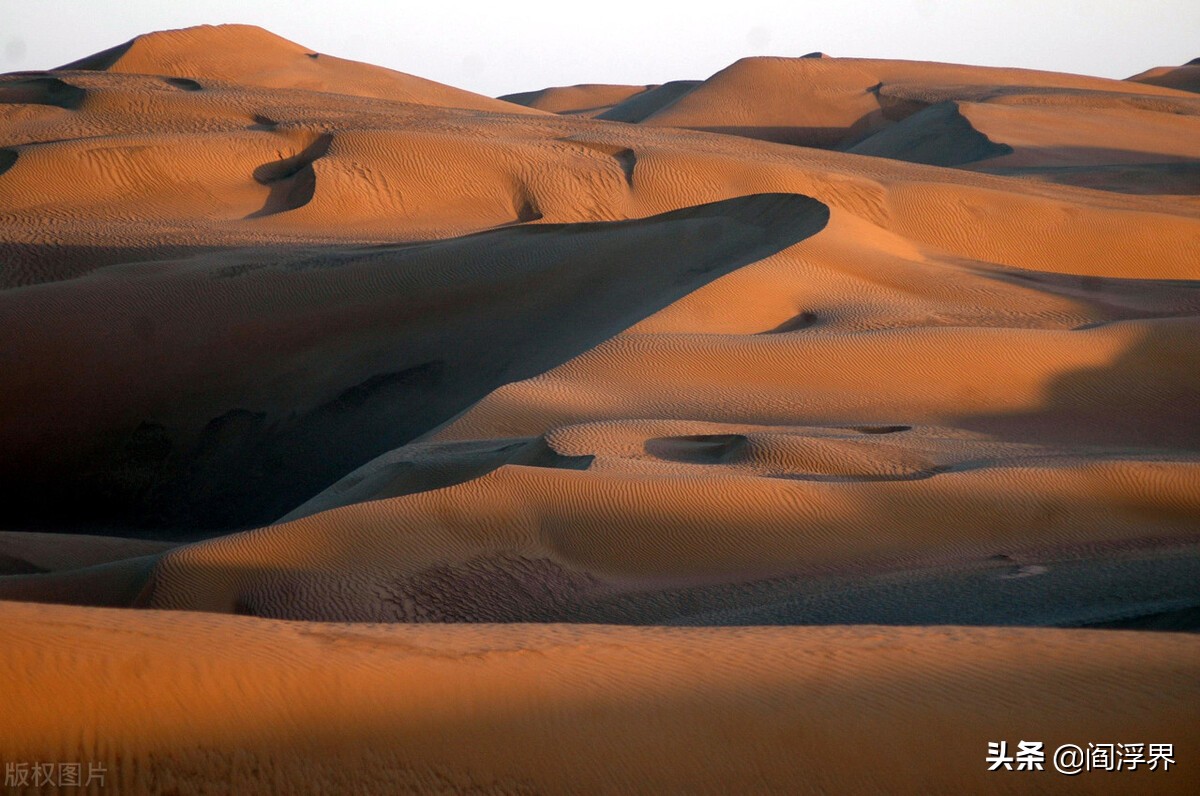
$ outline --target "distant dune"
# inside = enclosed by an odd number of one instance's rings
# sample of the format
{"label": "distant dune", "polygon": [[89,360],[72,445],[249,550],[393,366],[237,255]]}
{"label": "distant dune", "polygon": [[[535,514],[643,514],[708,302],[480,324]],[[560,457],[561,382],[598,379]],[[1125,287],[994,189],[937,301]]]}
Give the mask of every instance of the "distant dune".
{"label": "distant dune", "polygon": [[152,33],[54,70],[0,75],[0,545],[2,759],[101,762],[122,792],[1006,792],[1055,788],[1058,772],[986,772],[988,741],[1175,743],[1174,771],[1087,772],[1075,780],[1085,792],[1196,792],[1200,579],[1200,115],[1193,64],[1115,80],[1024,70],[822,56],[742,59],[705,80],[544,88],[496,99],[317,52],[247,25]]}
{"label": "distant dune", "polygon": [[503,96],[501,100],[554,113],[575,115],[590,118],[605,112],[635,96],[647,94],[659,86],[636,86],[592,84],[564,87],[557,87]]}
{"label": "distant dune", "polygon": [[1157,67],[1127,78],[1131,81],[1187,91],[1200,94],[1200,57],[1178,67]]}
{"label": "distant dune", "polygon": [[197,78],[234,82],[240,85],[350,95],[415,103],[438,107],[455,107],[511,113],[521,112],[512,105],[407,74],[314,52],[265,30],[250,25],[218,25],[151,33],[63,66],[56,71],[93,70],[117,73],[167,76],[167,82],[180,89],[198,91],[206,87]]}
{"label": "distant dune", "polygon": [[[1117,81],[1046,72],[899,61],[831,58],[820,53],[802,58],[746,58],[703,81],[683,81],[641,92],[591,115],[601,119],[704,130],[790,144],[826,148],[942,166],[960,166],[1087,187],[1135,193],[1195,194],[1200,183],[1195,125],[1200,123],[1200,100],[1168,89],[1196,90],[1187,77],[1195,66],[1155,70],[1130,78],[1137,86]],[[509,97],[546,111],[574,113],[559,103],[541,100],[588,87],[552,89]]]}

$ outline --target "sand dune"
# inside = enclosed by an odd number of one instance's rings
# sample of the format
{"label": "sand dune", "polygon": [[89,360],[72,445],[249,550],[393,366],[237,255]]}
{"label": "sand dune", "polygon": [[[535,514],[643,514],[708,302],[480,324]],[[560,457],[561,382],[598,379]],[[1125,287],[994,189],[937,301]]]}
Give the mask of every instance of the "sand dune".
{"label": "sand dune", "polygon": [[[545,371],[602,341],[707,281],[819,232],[829,214],[824,204],[800,196],[779,194],[747,197],[636,221],[506,229],[429,245],[233,250],[147,266],[109,266],[84,277],[0,293],[0,314],[27,330],[2,350],[13,375],[0,405],[0,439],[8,454],[3,476],[21,484],[24,510],[9,506],[22,523],[78,522],[79,496],[95,521],[218,529],[269,522],[360,463],[453,416],[496,387]],[[55,318],[76,318],[71,332],[106,344],[67,351]],[[109,393],[114,382],[123,385],[116,401]]]}
{"label": "sand dune", "polygon": [[600,119],[625,122],[641,122],[651,115],[668,106],[701,85],[701,81],[673,81],[652,88],[642,93],[633,96],[598,115]]}
{"label": "sand dune", "polygon": [[603,84],[585,84],[565,87],[552,87],[540,90],[501,96],[501,100],[553,113],[573,115],[590,118],[607,111],[633,97],[649,92],[658,86],[634,86]]}
{"label": "sand dune", "polygon": [[519,107],[425,79],[316,52],[257,27],[248,25],[217,25],[151,33],[60,67],[56,71],[89,70],[165,76],[167,84],[186,91],[201,91],[207,86],[198,78],[276,89],[295,89],[351,95],[422,104],[510,113],[522,112]]}
{"label": "sand dune", "polygon": [[925,109],[849,148],[850,152],[944,166],[960,166],[999,174],[1024,176],[1106,190],[1155,194],[1194,194],[1200,191],[1200,144],[1200,103],[1172,114],[1121,107],[1088,106],[1085,113],[1079,106],[1058,107],[1038,105],[947,102]]}
{"label": "sand dune", "polygon": [[0,565],[6,574],[40,573],[83,568],[158,553],[173,546],[170,542],[103,536],[70,535],[26,532],[2,532],[0,536]]}
{"label": "sand dune", "polygon": [[[1044,93],[1046,89],[1101,91],[1115,93],[1160,93],[1159,89],[1116,81],[1028,70],[975,67],[917,62],[830,58],[758,58],[744,58],[704,81],[702,85],[644,121],[648,124],[704,129],[809,146],[831,146],[847,142],[929,105],[928,99],[911,96],[913,90],[956,93],[986,86],[990,91]],[[906,89],[910,96],[894,96],[896,88]]]}
{"label": "sand dune", "polygon": [[1127,79],[1131,81],[1197,93],[1200,92],[1200,59],[1194,59],[1186,64],[1178,67],[1156,67]]}
{"label": "sand dune", "polygon": [[[1002,449],[984,457],[966,445],[946,451],[879,450],[879,444],[799,432],[781,441],[776,438],[688,433],[643,439],[641,447],[656,452],[630,462],[596,453],[594,444],[552,449],[562,457],[596,457],[588,469],[509,464],[455,486],[323,512],[300,520],[167,552],[150,577],[143,600],[151,606],[245,613],[282,618],[370,621],[664,621],[689,614],[677,604],[681,589],[718,591],[727,608],[759,604],[764,581],[856,567],[880,573],[940,562],[974,563],[997,555],[1021,557],[1028,551],[1087,546],[1101,550],[1119,541],[1152,539],[1164,544],[1195,541],[1197,464],[1177,455],[1127,457],[1110,450]],[[1119,617],[1092,616],[1091,596],[1064,596],[1055,606],[1064,621],[1090,622]],[[714,464],[728,439],[767,449],[741,468]],[[1194,600],[1194,580],[1176,585],[1172,600]],[[351,478],[384,481],[380,473],[368,471]],[[979,517],[964,528],[961,516]]]}
{"label": "sand dune", "polygon": [[[1200,102],[1180,92],[1160,92],[1157,87],[1188,90],[1187,66],[1172,70],[1152,70],[1127,82],[1032,71],[897,61],[834,58],[745,58],[704,81],[681,81],[636,94],[604,109],[597,100],[595,118],[711,131],[802,146],[845,149],[852,152],[942,166],[962,166],[996,158],[985,170],[1098,189],[1134,193],[1196,194],[1200,181],[1195,164],[1194,132],[1184,130],[1200,116]],[[565,102],[573,89],[561,88],[521,95],[535,107],[561,113],[583,101]]]}
{"label": "sand dune", "polygon": [[104,761],[124,791],[773,792],[1011,792],[1069,781],[1054,772],[986,773],[986,741],[1175,742],[1178,770],[1080,776],[1082,790],[1192,792],[1200,560],[1200,100],[1186,90],[1192,65],[1120,81],[1015,69],[821,57],[744,59],[702,82],[556,87],[495,99],[319,53],[246,25],[157,32],[51,71],[0,75],[0,583],[0,696],[9,712],[0,758]]}
{"label": "sand dune", "polygon": [[[0,736],[0,753],[7,759],[84,759],[107,764],[107,783],[124,791],[285,789],[295,793],[355,792],[819,793],[831,791],[1001,792],[1010,788],[1049,789],[1068,779],[1054,772],[987,772],[983,760],[989,740],[1040,738],[1048,748],[1089,738],[1174,739],[1176,750],[1196,748],[1197,649],[1193,637],[1112,632],[969,629],[800,628],[688,629],[545,625],[409,626],[317,625],[157,612],[141,615],[136,630],[123,612],[6,604],[0,694],[20,734]],[[1090,772],[1077,778],[1090,792],[1190,792],[1197,784],[1196,772],[1180,764],[1169,771]],[[89,728],[65,740],[62,724]]]}

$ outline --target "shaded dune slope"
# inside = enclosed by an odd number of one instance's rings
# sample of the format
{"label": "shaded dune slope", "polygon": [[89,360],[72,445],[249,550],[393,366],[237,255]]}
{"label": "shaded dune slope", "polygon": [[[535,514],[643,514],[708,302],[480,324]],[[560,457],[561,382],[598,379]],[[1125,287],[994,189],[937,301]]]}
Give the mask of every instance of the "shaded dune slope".
{"label": "shaded dune slope", "polygon": [[[535,375],[585,350],[711,280],[819,232],[829,215],[823,203],[797,195],[758,195],[626,222],[515,228],[426,245],[310,249],[232,250],[170,263],[102,269],[82,278],[0,293],[0,314],[9,333],[0,351],[11,378],[1,404],[0,437],[7,452],[5,474],[24,497],[8,507],[10,522],[128,524],[197,530],[269,522],[360,463],[437,425],[501,384]],[[104,343],[76,349],[64,344],[61,317],[77,319],[71,333]]]}
{"label": "shaded dune slope", "polygon": [[1175,67],[1156,67],[1128,78],[1129,81],[1175,89],[1196,93],[1200,93],[1200,57],[1181,66]]}
{"label": "shaded dune slope", "polygon": [[1155,194],[1193,194],[1200,190],[1200,113],[1200,105],[1172,114],[1114,105],[1058,108],[1054,106],[946,101],[919,112],[849,148],[849,152],[939,165],[964,167],[999,174],[1028,177],[1113,191]]}
{"label": "shaded dune slope", "polygon": [[629,98],[598,115],[599,119],[632,123],[642,122],[648,117],[668,106],[701,85],[701,81],[673,81],[653,87]]}
{"label": "shaded dune slope", "polygon": [[[843,621],[970,621],[1083,624],[1197,605],[1194,578],[1197,464],[1189,456],[987,443],[933,428],[894,433],[898,441],[884,446],[860,429],[707,427],[685,422],[643,422],[554,429],[545,443],[557,456],[521,461],[519,451],[496,456],[498,468],[452,487],[407,493],[420,473],[438,466],[410,448],[407,469],[393,459],[365,468],[297,514],[306,518],[170,551],[158,560],[139,604],[298,619],[377,621],[594,621],[631,623],[691,621],[716,612],[777,610],[773,622],[814,622],[827,607],[811,599],[839,576],[939,567],[940,576],[903,575],[911,589],[862,593],[857,609],[831,611]],[[1102,549],[1114,554],[1131,542],[1130,568],[1088,581],[1086,564]],[[1016,562],[1053,571],[1035,585],[1007,584]],[[939,587],[947,594],[933,607],[911,597]],[[1050,604],[1030,604],[1043,587],[1062,590]],[[1164,549],[1156,576],[1146,551]],[[957,593],[946,587],[956,580],[966,587]],[[348,500],[345,508],[318,510]]]}
{"label": "shaded dune slope", "polygon": [[544,89],[501,96],[501,100],[553,113],[593,117],[614,107],[634,96],[646,93],[655,87],[606,84],[583,84],[574,86],[552,87]]}

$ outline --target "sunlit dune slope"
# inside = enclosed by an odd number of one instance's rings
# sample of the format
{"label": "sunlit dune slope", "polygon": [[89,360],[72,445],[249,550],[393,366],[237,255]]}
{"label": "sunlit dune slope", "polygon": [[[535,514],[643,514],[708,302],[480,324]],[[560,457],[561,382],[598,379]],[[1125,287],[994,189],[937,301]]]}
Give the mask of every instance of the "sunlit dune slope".
{"label": "sunlit dune slope", "polygon": [[[682,82],[635,94],[597,114],[597,118],[712,131],[803,146],[846,149],[857,153],[945,166],[964,166],[988,159],[986,170],[1099,189],[1133,193],[1195,194],[1200,188],[1192,126],[1200,115],[1200,103],[1191,95],[1170,89],[1188,89],[1188,65],[1174,70],[1156,70],[1122,81],[1034,71],[900,61],[808,57],[743,59],[704,81]],[[528,94],[533,106],[560,113],[584,103],[565,100],[581,87],[548,89]]]}
{"label": "sunlit dune slope", "polygon": [[948,166],[958,166],[996,174],[1015,175],[1120,192],[1152,194],[1196,194],[1200,186],[1200,102],[1176,103],[1181,110],[1171,111],[1091,104],[1056,107],[1037,104],[970,103],[946,101],[919,112],[849,148],[849,152]]}
{"label": "sunlit dune slope", "polygon": [[783,628],[687,629],[547,625],[403,627],[277,623],[245,618],[4,604],[0,693],[15,731],[0,735],[0,755],[16,760],[86,760],[107,767],[106,785],[126,791],[286,790],[294,793],[361,792],[799,793],[856,792],[986,793],[1049,789],[1065,781],[1047,757],[1044,771],[986,771],[988,741],[1038,740],[1050,753],[1062,743],[1173,741],[1177,763],[1168,771],[1083,772],[1077,783],[1093,793],[1194,793],[1198,780],[1181,751],[1196,747],[1197,638],[1183,635],[988,629]]}
{"label": "sunlit dune slope", "polygon": [[165,76],[169,84],[182,90],[203,91],[203,78],[274,89],[296,89],[343,94],[431,105],[513,113],[523,112],[521,107],[407,74],[311,51],[307,48],[252,25],[207,25],[142,35],[120,45],[59,67],[56,71],[89,70]]}
{"label": "sunlit dune slope", "polygon": [[[370,621],[669,621],[696,611],[677,604],[680,589],[710,588],[724,607],[746,607],[778,597],[757,593],[769,580],[866,566],[878,571],[939,561],[978,562],[997,556],[1020,558],[1022,551],[1083,545],[1104,551],[1125,540],[1194,541],[1196,463],[1175,457],[1129,457],[1105,450],[1064,455],[1035,450],[954,464],[951,456],[882,451],[850,440],[840,446],[862,457],[855,463],[833,459],[839,449],[837,436],[791,434],[792,462],[756,464],[768,473],[716,467],[705,473],[703,457],[727,440],[695,433],[649,439],[657,455],[629,465],[599,456],[587,472],[554,460],[506,466],[455,486],[323,512],[296,521],[176,549],[158,560],[140,604],[288,618]],[[1064,621],[1091,622],[1114,618],[1085,605],[1060,594]],[[1187,600],[1189,585],[1161,599]],[[585,455],[596,446],[579,445],[566,456]],[[827,456],[824,468],[805,458]],[[676,463],[689,454],[701,461]]]}
{"label": "sunlit dune slope", "polygon": [[[384,69],[329,57],[247,25],[152,33],[53,71],[0,75],[0,698],[0,760],[101,762],[121,792],[1025,793],[1068,782],[1087,792],[1194,792],[1200,615],[1200,99],[1186,91],[1192,65],[1118,81],[1024,70],[824,57],[743,59],[706,80],[640,86],[578,85],[492,99]],[[986,772],[988,741],[1174,743],[1180,762],[1171,772]]]}
{"label": "sunlit dune slope", "polygon": [[[1,350],[14,376],[3,400],[8,472],[20,487],[9,517],[36,524],[137,522],[181,532],[262,524],[285,514],[359,465],[467,409],[452,433],[460,437],[534,436],[564,422],[614,417],[683,417],[706,422],[909,422],[1005,429],[1019,437],[1078,426],[1092,439],[1168,446],[1191,438],[1173,424],[1188,411],[1177,396],[1194,394],[1188,321],[1197,306],[1191,287],[1150,282],[1196,276],[1194,209],[1182,201],[1102,194],[716,135],[568,117],[499,114],[221,82],[191,91],[152,75],[68,72],[0,80],[10,113],[0,139],[9,160],[0,178],[7,260],[0,306],[14,331]],[[768,191],[829,208],[828,223],[777,223],[745,200],[734,216],[690,208]],[[1003,352],[1015,341],[1037,361],[1014,360],[1010,389],[989,393],[995,372],[970,365],[984,351]],[[551,396],[564,374],[523,381],[576,355],[568,393]],[[1118,362],[1112,379],[1082,379],[1080,389],[1056,390],[1058,381]],[[1088,419],[1116,412],[1116,424],[1058,424],[1070,411]],[[414,247],[397,243],[489,230],[488,235]],[[558,356],[525,360],[521,338]],[[588,381],[593,361],[606,383],[600,401]],[[454,365],[437,339],[470,356]],[[591,348],[641,320],[632,336]],[[1140,418],[1121,412],[1133,400],[1149,408]],[[586,226],[646,218],[643,226]],[[106,344],[71,348],[78,335]],[[500,406],[500,424],[478,424]],[[1164,342],[1149,360],[1145,340]],[[622,371],[638,383],[623,394]]]}
{"label": "sunlit dune slope", "polygon": [[1175,94],[1156,87],[1106,79],[1027,70],[890,60],[817,57],[754,57],[741,60],[701,82],[644,120],[647,124],[709,129],[809,146],[831,146],[899,120],[940,99],[964,99],[980,91],[1011,101],[1014,96],[1054,103],[1056,95],[1092,94],[1124,94],[1135,103],[1138,95],[1169,98]]}

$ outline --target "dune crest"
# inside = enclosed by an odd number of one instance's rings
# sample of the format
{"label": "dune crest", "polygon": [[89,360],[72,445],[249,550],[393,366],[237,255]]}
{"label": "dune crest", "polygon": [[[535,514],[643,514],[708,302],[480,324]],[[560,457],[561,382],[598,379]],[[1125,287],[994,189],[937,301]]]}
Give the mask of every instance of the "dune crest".
{"label": "dune crest", "polygon": [[[1179,129],[1200,119],[1200,103],[1184,92],[1192,66],[1155,70],[1121,81],[1027,70],[868,59],[838,59],[814,53],[798,58],[762,57],[742,59],[704,81],[679,81],[635,94],[593,115],[601,119],[702,130],[800,146],[826,148],[942,166],[963,167],[1104,190],[1131,193],[1194,194],[1200,182],[1196,167],[1195,135]],[[552,97],[571,90],[552,88],[522,96]],[[979,161],[1012,154],[1011,158],[982,167]],[[573,114],[550,100],[543,109]]]}
{"label": "dune crest", "polygon": [[146,34],[109,49],[58,67],[56,71],[86,70],[171,76],[174,85],[190,90],[203,90],[203,78],[275,89],[295,89],[353,95],[429,105],[513,113],[522,113],[521,107],[403,73],[318,53],[253,25],[229,25],[202,26]]}

